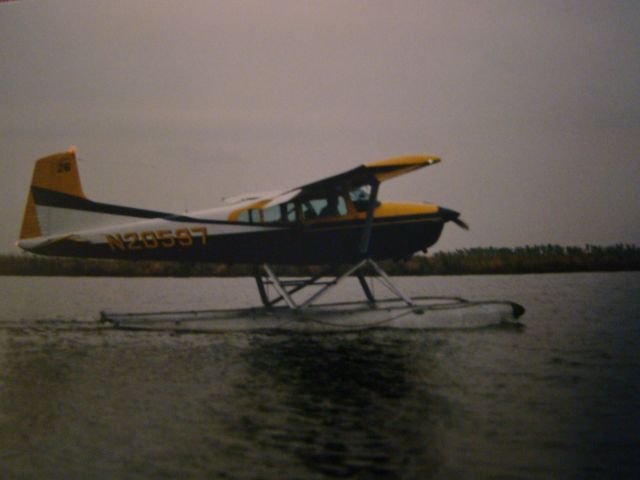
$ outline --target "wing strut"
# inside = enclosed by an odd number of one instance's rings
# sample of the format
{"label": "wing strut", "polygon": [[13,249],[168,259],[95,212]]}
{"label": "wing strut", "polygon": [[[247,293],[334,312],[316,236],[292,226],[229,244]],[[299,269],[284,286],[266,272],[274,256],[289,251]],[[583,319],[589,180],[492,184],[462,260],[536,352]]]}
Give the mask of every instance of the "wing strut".
{"label": "wing strut", "polygon": [[367,215],[364,229],[360,244],[359,252],[363,257],[367,257],[369,252],[369,248],[374,217],[374,212],[377,205],[377,198],[380,182],[373,175],[371,178],[371,185],[372,189],[367,210]]}

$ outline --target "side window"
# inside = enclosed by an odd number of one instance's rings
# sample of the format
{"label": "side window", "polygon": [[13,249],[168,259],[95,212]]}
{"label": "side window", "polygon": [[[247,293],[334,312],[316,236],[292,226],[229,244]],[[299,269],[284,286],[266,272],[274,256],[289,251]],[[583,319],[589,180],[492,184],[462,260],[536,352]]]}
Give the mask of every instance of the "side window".
{"label": "side window", "polygon": [[250,220],[249,214],[249,210],[243,210],[237,217],[237,221],[243,223],[248,223]]}
{"label": "side window", "polygon": [[302,209],[304,220],[311,220],[319,218],[333,217],[338,216],[343,216],[347,214],[348,210],[346,202],[342,195],[336,195],[325,197],[306,200],[302,204]]}
{"label": "side window", "polygon": [[263,219],[265,223],[281,222],[282,218],[280,205],[274,205],[274,206],[267,208],[263,210]]}
{"label": "side window", "polygon": [[296,212],[296,206],[294,202],[288,202],[283,206],[284,208],[284,216],[288,222],[295,222],[297,217]]}
{"label": "side window", "polygon": [[265,223],[286,222],[293,223],[297,221],[296,203],[292,202],[273,206],[262,210],[263,214],[263,220]]}
{"label": "side window", "polygon": [[313,220],[317,218],[319,211],[323,208],[325,204],[319,204],[320,200],[306,200],[302,202],[301,207],[302,215],[304,220]]}
{"label": "side window", "polygon": [[240,223],[260,223],[260,211],[257,209],[248,209],[250,210],[245,210],[239,213],[236,218],[236,221]]}

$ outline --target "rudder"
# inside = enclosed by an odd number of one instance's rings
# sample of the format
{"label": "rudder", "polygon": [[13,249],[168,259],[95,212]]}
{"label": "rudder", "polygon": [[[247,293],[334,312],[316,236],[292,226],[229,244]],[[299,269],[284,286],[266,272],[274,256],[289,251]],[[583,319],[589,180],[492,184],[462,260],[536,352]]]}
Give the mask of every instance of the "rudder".
{"label": "rudder", "polygon": [[86,199],[80,181],[76,157],[75,147],[66,152],[55,154],[39,159],[35,164],[20,234],[20,239],[39,237],[45,234],[39,220],[33,193],[34,188],[60,193]]}

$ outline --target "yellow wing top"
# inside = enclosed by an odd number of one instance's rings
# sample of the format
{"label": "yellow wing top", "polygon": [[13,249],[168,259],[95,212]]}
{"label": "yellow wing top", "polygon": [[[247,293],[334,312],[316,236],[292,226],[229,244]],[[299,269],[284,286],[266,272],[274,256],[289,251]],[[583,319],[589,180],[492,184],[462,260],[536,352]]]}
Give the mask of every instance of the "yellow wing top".
{"label": "yellow wing top", "polygon": [[439,157],[428,155],[415,155],[394,158],[363,164],[348,171],[294,188],[285,190],[241,195],[224,199],[225,203],[230,204],[253,201],[262,208],[265,208],[290,201],[300,196],[338,189],[345,187],[352,189],[371,184],[375,181],[382,182],[398,176],[406,174],[421,168],[441,162]]}
{"label": "yellow wing top", "polygon": [[348,184],[352,187],[356,187],[372,183],[373,178],[380,182],[399,176],[436,163],[441,162],[439,157],[424,155],[398,157],[374,162],[361,165],[346,172],[317,181],[298,188],[304,190],[313,189],[317,187],[329,187],[338,184]]}
{"label": "yellow wing top", "polygon": [[424,156],[411,156],[399,157],[370,163],[362,165],[367,171],[374,174],[378,181],[382,182],[400,175],[406,174],[421,168],[435,164],[441,161],[440,157],[422,155]]}
{"label": "yellow wing top", "polygon": [[424,155],[416,155],[393,158],[360,165],[346,172],[332,176],[292,189],[280,192],[276,195],[260,199],[270,201],[264,206],[272,206],[289,201],[301,195],[312,194],[338,188],[346,187],[352,189],[371,184],[375,181],[382,182],[403,174],[409,173],[418,169],[435,164],[441,161],[439,157]]}

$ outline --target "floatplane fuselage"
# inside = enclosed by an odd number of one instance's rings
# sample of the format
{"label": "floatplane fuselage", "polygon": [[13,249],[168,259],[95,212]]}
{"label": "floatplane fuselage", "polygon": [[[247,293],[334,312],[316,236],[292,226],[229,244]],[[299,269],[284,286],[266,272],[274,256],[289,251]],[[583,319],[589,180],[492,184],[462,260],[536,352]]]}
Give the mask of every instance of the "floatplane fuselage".
{"label": "floatplane fuselage", "polygon": [[438,157],[426,156],[404,157],[363,165],[347,172],[294,189],[267,194],[250,194],[228,199],[226,206],[185,214],[178,214],[96,202],[88,199],[82,191],[75,150],[40,158],[35,166],[18,245],[21,249],[44,255],[132,260],[158,260],[260,264],[343,264],[354,263],[366,257],[378,260],[407,258],[419,251],[424,251],[437,241],[446,222],[451,221],[461,224],[457,212],[431,204],[378,202],[377,189],[381,181],[438,162]]}

